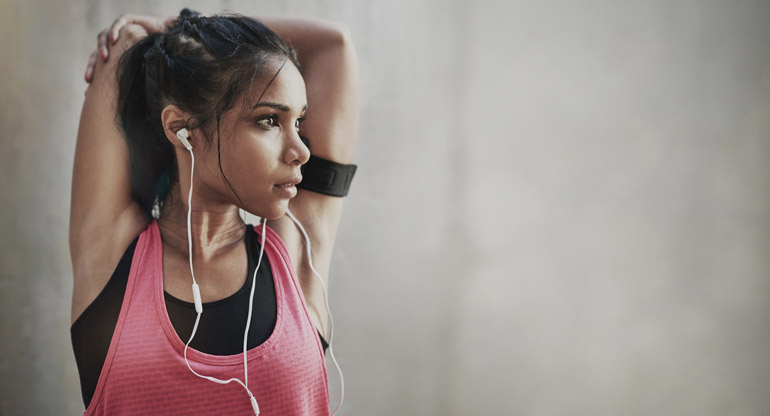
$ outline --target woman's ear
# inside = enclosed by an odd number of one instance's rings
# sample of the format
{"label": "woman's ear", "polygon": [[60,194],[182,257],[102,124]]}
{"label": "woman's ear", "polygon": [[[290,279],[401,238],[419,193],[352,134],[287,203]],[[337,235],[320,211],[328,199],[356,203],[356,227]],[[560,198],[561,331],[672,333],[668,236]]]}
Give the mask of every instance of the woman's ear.
{"label": "woman's ear", "polygon": [[[186,127],[187,122],[190,118],[189,114],[188,114],[175,105],[171,104],[166,106],[161,113],[161,120],[166,138],[174,147],[180,147],[184,150],[185,148],[183,144],[177,136],[178,131]],[[188,135],[188,140],[192,140],[192,135]]]}

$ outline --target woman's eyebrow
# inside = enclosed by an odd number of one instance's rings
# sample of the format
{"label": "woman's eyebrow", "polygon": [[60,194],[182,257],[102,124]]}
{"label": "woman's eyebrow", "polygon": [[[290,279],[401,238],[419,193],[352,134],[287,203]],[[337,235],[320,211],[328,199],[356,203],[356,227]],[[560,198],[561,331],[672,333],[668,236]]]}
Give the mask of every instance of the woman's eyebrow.
{"label": "woman's eyebrow", "polygon": [[[270,102],[260,102],[253,106],[252,110],[257,108],[260,107],[268,107],[276,109],[283,112],[288,112],[290,111],[290,107],[283,104],[276,103]],[[308,108],[307,104],[303,107],[302,111],[304,111]]]}

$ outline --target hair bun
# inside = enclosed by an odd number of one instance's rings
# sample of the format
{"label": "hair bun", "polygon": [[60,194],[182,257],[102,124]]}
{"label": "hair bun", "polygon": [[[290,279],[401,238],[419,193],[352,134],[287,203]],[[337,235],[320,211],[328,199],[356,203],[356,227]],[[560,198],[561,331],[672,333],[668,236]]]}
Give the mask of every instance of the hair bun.
{"label": "hair bun", "polygon": [[192,10],[188,8],[185,8],[181,10],[177,20],[180,24],[188,20],[196,18],[201,15],[200,14],[200,13],[196,11]]}

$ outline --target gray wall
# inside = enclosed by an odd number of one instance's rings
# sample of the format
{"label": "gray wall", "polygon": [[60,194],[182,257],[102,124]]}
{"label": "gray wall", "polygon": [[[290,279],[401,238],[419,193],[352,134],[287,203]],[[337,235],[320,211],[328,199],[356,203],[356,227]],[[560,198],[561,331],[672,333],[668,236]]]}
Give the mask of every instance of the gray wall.
{"label": "gray wall", "polygon": [[[208,14],[226,9],[242,12],[318,16],[344,21],[351,27],[359,53],[362,75],[362,125],[356,159],[360,169],[347,203],[333,265],[331,300],[336,323],[335,350],[345,373],[346,399],[340,415],[501,415],[764,415],[770,413],[770,45],[770,4],[765,1],[508,2],[378,1],[167,1],[160,9],[150,1],[12,1],[0,1],[0,190],[0,415],[75,414],[83,410],[69,335],[71,276],[67,239],[71,170],[84,85],[82,74],[97,33],[122,12],[174,14],[186,4]],[[328,362],[333,404],[338,401],[337,375]]]}

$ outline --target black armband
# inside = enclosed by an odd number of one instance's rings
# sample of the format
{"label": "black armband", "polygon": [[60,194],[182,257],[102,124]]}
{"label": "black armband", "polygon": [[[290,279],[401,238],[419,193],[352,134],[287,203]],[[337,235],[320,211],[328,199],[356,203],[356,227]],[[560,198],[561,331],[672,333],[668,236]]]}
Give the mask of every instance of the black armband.
{"label": "black armband", "polygon": [[355,164],[346,165],[331,161],[326,159],[311,155],[307,163],[301,166],[301,170],[303,178],[301,182],[296,187],[330,196],[343,197],[348,195],[349,188],[357,168]]}
{"label": "black armband", "polygon": [[[309,161],[301,166],[302,181],[297,186],[297,188],[315,192],[330,196],[343,197],[348,195],[349,188],[357,168],[355,164],[345,165],[315,156],[311,154]],[[303,143],[309,148],[309,141],[305,136],[300,136]]]}

